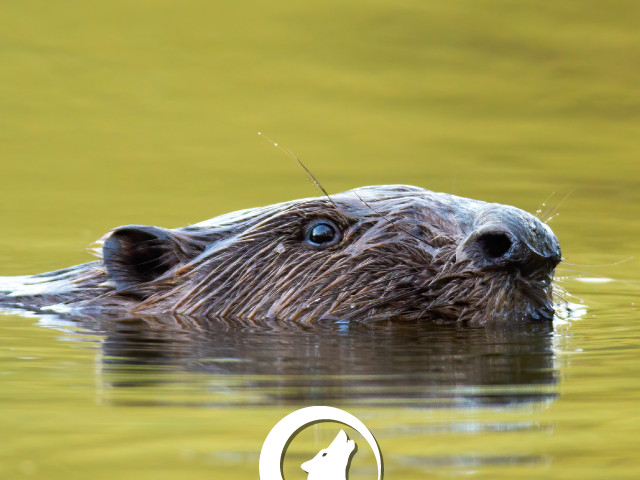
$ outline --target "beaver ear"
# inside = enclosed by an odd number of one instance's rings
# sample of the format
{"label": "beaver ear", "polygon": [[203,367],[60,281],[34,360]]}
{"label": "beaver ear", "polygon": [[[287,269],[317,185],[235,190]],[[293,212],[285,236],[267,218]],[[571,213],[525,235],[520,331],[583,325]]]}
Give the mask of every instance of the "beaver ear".
{"label": "beaver ear", "polygon": [[138,293],[135,288],[140,284],[153,281],[180,262],[174,248],[174,243],[168,230],[151,226],[129,225],[114,229],[105,241],[103,247],[103,259],[110,277],[115,281],[117,292]]}

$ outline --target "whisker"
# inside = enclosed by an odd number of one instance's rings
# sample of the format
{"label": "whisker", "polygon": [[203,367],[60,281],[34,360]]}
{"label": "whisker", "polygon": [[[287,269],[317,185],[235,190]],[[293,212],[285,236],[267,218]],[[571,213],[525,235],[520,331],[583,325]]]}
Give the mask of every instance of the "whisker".
{"label": "whisker", "polygon": [[[603,306],[603,304],[592,300],[587,300],[572,294],[565,290],[562,294],[566,296],[572,297],[579,300],[582,303],[586,303],[595,305],[599,306]],[[564,300],[566,301],[566,297]]]}
{"label": "whisker", "polygon": [[562,263],[561,261],[561,265],[565,265],[583,267],[603,267],[616,266],[623,263],[627,262],[633,259],[635,257],[630,257],[626,259],[615,263],[599,265],[583,265],[567,263],[563,261]]}
{"label": "whisker", "polygon": [[540,220],[546,222],[544,223],[548,222],[553,214],[563,203],[575,190],[575,188],[569,192],[556,206],[552,207],[553,209],[551,212],[550,217],[545,220],[544,219],[545,216],[542,216]]}
{"label": "whisker", "polygon": [[610,280],[616,282],[624,284],[633,288],[636,289],[640,290],[640,287],[625,281],[616,279],[602,275],[596,274],[592,272],[585,271],[581,271],[569,269],[564,269],[556,268],[556,271],[563,271],[579,273],[596,277]]}
{"label": "whisker", "polygon": [[275,146],[288,156],[298,163],[308,175],[308,180],[310,180],[314,186],[318,189],[319,193],[323,193],[329,200],[333,205],[336,210],[340,210],[333,200],[324,188],[317,179],[307,167],[302,163],[300,159],[296,156],[288,149],[279,145],[271,140],[260,132],[257,133]]}
{"label": "whisker", "polygon": [[547,215],[548,214],[553,210],[556,205],[555,204],[550,207],[549,208],[544,214],[539,217],[540,221],[544,221],[544,219]]}
{"label": "whisker", "polygon": [[[541,207],[542,207],[546,206],[546,204],[555,193],[555,191],[551,193],[542,204]],[[540,207],[536,212],[536,216],[539,217],[540,212],[542,211]]]}

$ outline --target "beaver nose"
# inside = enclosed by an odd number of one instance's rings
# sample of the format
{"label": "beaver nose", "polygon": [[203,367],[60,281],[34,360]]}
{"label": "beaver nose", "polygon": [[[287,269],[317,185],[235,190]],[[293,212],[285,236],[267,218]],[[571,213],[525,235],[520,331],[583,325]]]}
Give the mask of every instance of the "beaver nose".
{"label": "beaver nose", "polygon": [[526,275],[531,275],[542,270],[546,273],[551,272],[561,260],[561,251],[556,237],[550,228],[532,215],[522,210],[512,207],[494,204],[490,204],[476,213],[473,223],[471,232],[458,248],[456,255],[458,260],[470,260],[476,268],[516,268]]}
{"label": "beaver nose", "polygon": [[476,238],[476,242],[477,242],[481,251],[487,259],[499,259],[505,256],[510,250],[513,244],[513,242],[508,233],[499,231],[489,231],[481,234]]}

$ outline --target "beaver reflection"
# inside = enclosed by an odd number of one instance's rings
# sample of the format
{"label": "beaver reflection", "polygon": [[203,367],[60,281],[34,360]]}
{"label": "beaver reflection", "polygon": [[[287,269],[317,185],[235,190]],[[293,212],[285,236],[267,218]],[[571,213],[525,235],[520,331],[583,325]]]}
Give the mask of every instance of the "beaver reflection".
{"label": "beaver reflection", "polygon": [[[194,376],[203,381],[206,404],[248,403],[255,404],[358,404],[432,406],[469,406],[487,404],[500,405],[548,400],[555,397],[556,374],[552,349],[552,327],[547,324],[503,325],[470,329],[456,326],[364,324],[298,325],[288,323],[257,327],[209,318],[204,321],[188,317],[163,316],[159,317],[109,319],[84,317],[82,324],[103,331],[102,381],[107,388],[150,387],[162,388],[166,382],[194,382]],[[158,398],[158,403],[166,402],[167,398]]]}

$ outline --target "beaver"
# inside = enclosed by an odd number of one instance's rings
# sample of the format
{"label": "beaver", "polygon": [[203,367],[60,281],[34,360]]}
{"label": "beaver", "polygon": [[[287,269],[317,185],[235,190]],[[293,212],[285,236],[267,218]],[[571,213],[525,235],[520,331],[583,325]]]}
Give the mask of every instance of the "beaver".
{"label": "beaver", "polygon": [[552,230],[535,216],[511,206],[474,200],[406,185],[367,186],[329,196],[304,199],[230,213],[190,226],[173,229],[142,225],[127,225],[110,230],[99,242],[94,252],[100,260],[40,275],[0,278],[0,305],[32,309],[77,309],[152,314],[164,313],[257,320],[272,319],[302,322],[365,320],[460,322],[479,325],[494,321],[550,321],[554,313],[553,272],[561,260],[561,248]]}

